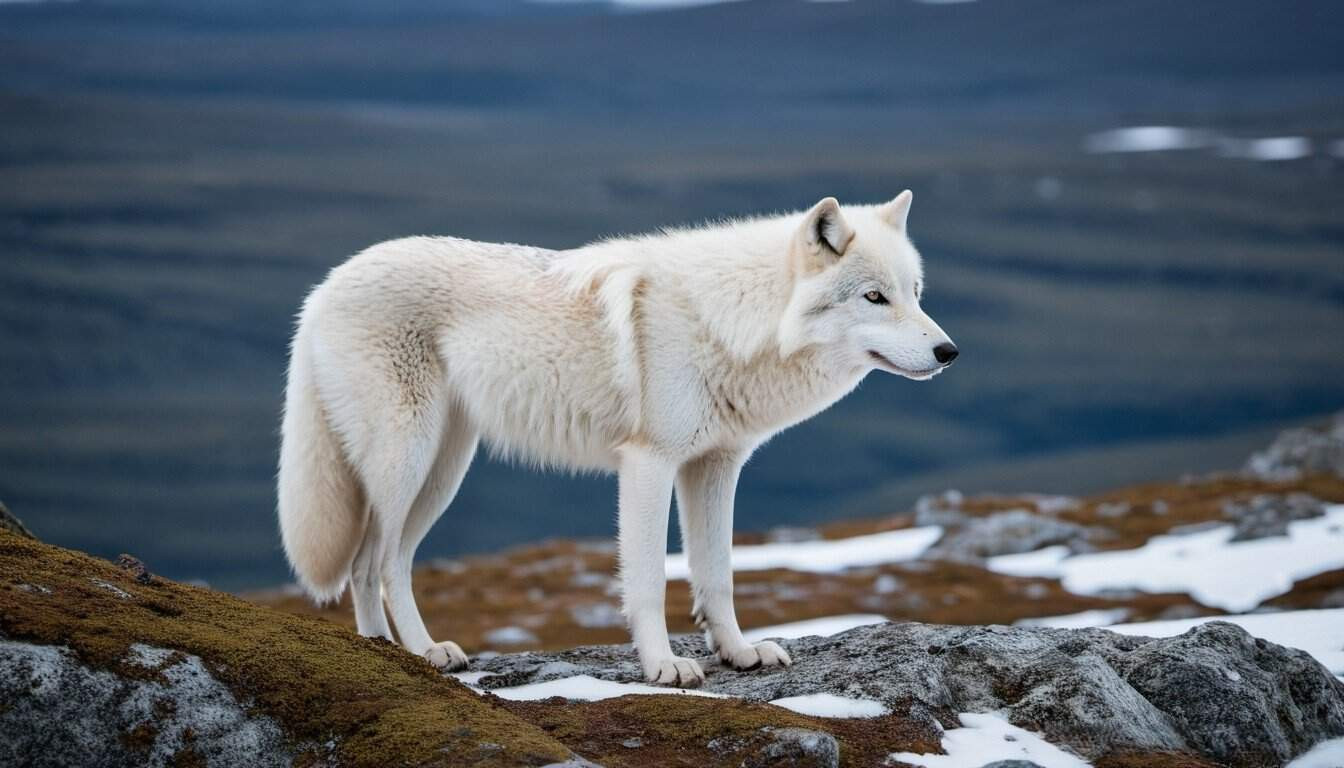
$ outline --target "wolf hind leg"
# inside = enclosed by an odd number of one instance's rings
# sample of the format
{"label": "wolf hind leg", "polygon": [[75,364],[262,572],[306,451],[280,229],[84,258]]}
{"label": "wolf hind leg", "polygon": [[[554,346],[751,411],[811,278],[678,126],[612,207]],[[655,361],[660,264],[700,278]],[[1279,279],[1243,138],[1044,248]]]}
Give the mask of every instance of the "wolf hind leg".
{"label": "wolf hind leg", "polygon": [[366,522],[364,535],[353,562],[350,583],[358,633],[370,637],[381,637],[391,640],[392,634],[383,605],[380,569],[384,538],[380,521],[365,509]]}
{"label": "wolf hind leg", "polygon": [[390,538],[384,550],[382,577],[388,608],[404,646],[425,656],[437,667],[453,670],[465,667],[469,661],[457,643],[449,641],[435,642],[429,634],[416,603],[412,588],[413,558],[418,545],[454,498],[476,451],[479,435],[460,408],[453,408],[446,419],[435,458],[398,535]]}

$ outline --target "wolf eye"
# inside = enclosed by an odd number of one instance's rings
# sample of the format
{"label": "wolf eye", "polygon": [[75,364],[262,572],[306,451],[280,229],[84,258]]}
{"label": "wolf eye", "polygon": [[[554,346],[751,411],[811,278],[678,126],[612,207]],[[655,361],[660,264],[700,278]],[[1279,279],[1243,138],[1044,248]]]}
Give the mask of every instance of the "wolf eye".
{"label": "wolf eye", "polygon": [[888,300],[883,295],[883,294],[875,290],[871,290],[864,294],[864,298],[871,303],[876,304],[887,304]]}

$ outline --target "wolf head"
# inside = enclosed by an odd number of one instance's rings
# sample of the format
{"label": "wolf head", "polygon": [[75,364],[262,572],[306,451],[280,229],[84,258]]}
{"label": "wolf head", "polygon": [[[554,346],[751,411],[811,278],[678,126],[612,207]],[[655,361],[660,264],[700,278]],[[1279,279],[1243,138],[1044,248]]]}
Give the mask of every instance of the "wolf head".
{"label": "wolf head", "polygon": [[786,356],[806,346],[818,345],[865,370],[880,369],[918,380],[928,379],[949,365],[959,352],[948,336],[920,307],[923,284],[921,257],[907,236],[906,222],[913,196],[908,189],[883,205],[841,208],[834,197],[823,199],[804,214],[792,240],[790,257],[794,278],[792,295],[779,329],[780,350]]}

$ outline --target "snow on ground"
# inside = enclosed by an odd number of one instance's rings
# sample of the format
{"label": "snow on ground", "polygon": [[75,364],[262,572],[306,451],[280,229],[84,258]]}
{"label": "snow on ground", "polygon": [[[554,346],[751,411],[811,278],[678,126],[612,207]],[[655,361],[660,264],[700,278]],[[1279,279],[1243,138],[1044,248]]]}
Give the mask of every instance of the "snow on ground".
{"label": "snow on ground", "polygon": [[491,693],[509,700],[539,700],[556,696],[572,699],[593,701],[634,694],[645,695],[690,695],[725,699],[726,695],[691,689],[680,689],[636,683],[624,683],[598,679],[588,675],[579,675],[571,677],[520,686],[491,689]]}
{"label": "snow on ground", "polygon": [[828,693],[817,693],[808,695],[790,697],[773,700],[769,703],[806,715],[830,718],[871,718],[887,714],[891,711],[879,702],[865,699],[852,699]]}
{"label": "snow on ground", "polygon": [[1344,505],[1328,506],[1325,516],[1289,523],[1288,535],[1232,543],[1233,526],[1227,525],[1193,533],[1156,536],[1137,549],[1070,556],[1065,546],[1055,546],[1032,552],[989,558],[987,568],[1008,575],[1059,578],[1064,588],[1077,594],[1094,595],[1110,590],[1136,589],[1148,592],[1184,592],[1204,604],[1233,612],[1248,611],[1267,599],[1288,592],[1295,581],[1344,566]]}
{"label": "snow on ground", "polygon": [[[926,526],[841,539],[737,546],[732,548],[732,564],[735,571],[763,570],[781,568],[807,572],[835,572],[850,568],[917,559],[942,536],[942,527]],[[686,580],[690,573],[685,553],[668,556],[666,563],[667,578]]]}
{"label": "snow on ground", "polygon": [[1344,738],[1337,738],[1320,743],[1307,752],[1287,764],[1284,768],[1339,768],[1344,765]]}
{"label": "snow on ground", "polygon": [[790,639],[811,636],[820,636],[825,637],[837,634],[856,627],[884,623],[888,618],[875,614],[847,614],[794,622],[752,629],[744,631],[744,637],[750,642],[758,642],[767,639]]}
{"label": "snow on ground", "polygon": [[1045,741],[1036,734],[1014,726],[998,714],[964,713],[958,716],[963,727],[945,731],[941,743],[946,755],[895,753],[888,759],[930,768],[978,768],[994,761],[1007,760],[1031,761],[1042,768],[1089,768],[1089,763]]}
{"label": "snow on ground", "polygon": [[480,680],[486,677],[492,676],[496,673],[478,671],[461,672],[451,673],[451,676],[457,679],[468,686],[475,686],[479,684]]}
{"label": "snow on ground", "polygon": [[1102,627],[1111,625],[1124,620],[1129,614],[1128,609],[1121,608],[1113,609],[1097,609],[1062,615],[1021,619],[1015,622],[1013,626],[1029,627],[1074,628]]}
{"label": "snow on ground", "polygon": [[1334,675],[1344,677],[1344,608],[1336,609],[1307,610],[1228,616],[1215,616],[1181,620],[1146,622],[1108,626],[1109,630],[1128,635],[1163,637],[1179,635],[1200,624],[1212,621],[1226,621],[1240,626],[1253,636],[1281,645],[1300,649],[1309,653]]}

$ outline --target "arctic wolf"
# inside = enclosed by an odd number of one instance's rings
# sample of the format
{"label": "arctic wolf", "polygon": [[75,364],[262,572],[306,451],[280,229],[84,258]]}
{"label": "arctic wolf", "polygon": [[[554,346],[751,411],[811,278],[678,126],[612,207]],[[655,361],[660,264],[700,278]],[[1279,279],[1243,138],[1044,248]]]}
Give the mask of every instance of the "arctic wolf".
{"label": "arctic wolf", "polygon": [[767,438],[837,402],[874,368],[921,381],[937,374],[958,355],[952,341],[920,307],[923,279],[920,257],[905,233],[912,194],[907,190],[883,205],[842,207],[830,196],[801,213],[607,240],[568,251],[425,236],[374,245],[333,270],[305,301],[293,340],[286,393],[278,483],[279,517],[285,551],[301,585],[318,600],[336,599],[349,582],[359,633],[392,638],[385,605],[404,647],[444,669],[462,668],[469,660],[456,643],[431,639],[412,596],[412,560],[419,542],[451,502],[482,438],[497,453],[536,465],[618,472],[619,551],[623,606],[644,673],[651,682],[695,687],[704,679],[698,662],[672,654],[664,619],[666,536],[673,488],[690,565],[695,619],[722,660],[736,668],[793,663],[777,643],[747,643],[735,618],[730,550],[735,486],[743,463]]}

